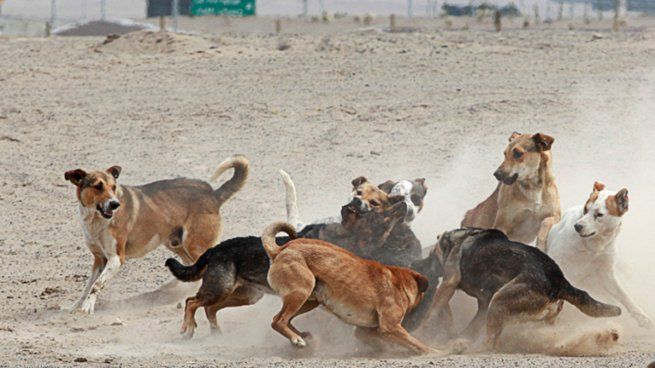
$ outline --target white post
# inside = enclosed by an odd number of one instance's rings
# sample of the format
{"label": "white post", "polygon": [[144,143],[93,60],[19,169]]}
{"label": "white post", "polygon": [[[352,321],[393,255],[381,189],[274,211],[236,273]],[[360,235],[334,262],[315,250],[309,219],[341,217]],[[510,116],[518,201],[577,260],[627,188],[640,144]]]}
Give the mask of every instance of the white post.
{"label": "white post", "polygon": [[172,8],[173,22],[173,31],[176,32],[178,31],[178,27],[179,7],[179,1],[177,0],[173,0],[172,2],[173,10]]}
{"label": "white post", "polygon": [[103,22],[106,18],[106,0],[100,0],[100,6],[101,16],[101,20],[103,20]]}
{"label": "white post", "polygon": [[323,14],[324,10],[325,12],[324,0],[320,0],[318,1],[319,5],[319,14]]}
{"label": "white post", "polygon": [[308,12],[308,0],[302,0],[303,2],[303,16],[307,16]]}
{"label": "white post", "polygon": [[413,15],[413,0],[407,0],[407,16],[411,18]]}

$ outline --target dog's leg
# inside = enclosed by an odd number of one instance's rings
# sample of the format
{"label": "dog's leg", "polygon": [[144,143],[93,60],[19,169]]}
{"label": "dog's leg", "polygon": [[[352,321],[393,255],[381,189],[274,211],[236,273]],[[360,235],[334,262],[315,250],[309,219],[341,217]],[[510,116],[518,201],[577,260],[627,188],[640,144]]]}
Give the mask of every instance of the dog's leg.
{"label": "dog's leg", "polygon": [[210,324],[211,332],[212,334],[221,332],[216,315],[219,310],[230,307],[236,307],[240,306],[253,305],[263,297],[263,293],[254,287],[242,286],[236,289],[226,300],[209,306],[205,306],[205,314]]}
{"label": "dog's leg", "polygon": [[187,298],[185,305],[185,309],[184,320],[180,332],[185,338],[189,339],[193,336],[195,328],[198,326],[195,320],[195,314],[197,309],[203,305],[201,299],[196,296]]}
{"label": "dog's leg", "polygon": [[92,286],[102,272],[107,261],[103,258],[94,254],[94,262],[92,268],[92,274],[88,279],[84,290],[79,300],[72,305],[69,310],[71,312],[77,311],[89,294]]}
{"label": "dog's leg", "polygon": [[118,255],[114,255],[108,258],[104,268],[92,285],[89,293],[83,301],[77,311],[87,314],[93,314],[97,297],[100,292],[114,275],[117,273],[121,265],[121,259]]}
{"label": "dog's leg", "polygon": [[531,287],[525,284],[520,275],[508,283],[495,293],[491,301],[487,314],[487,324],[486,347],[490,350],[498,350],[499,344],[499,338],[503,331],[508,321],[513,317],[521,314],[528,315],[533,315],[542,311],[550,302],[547,296],[533,291]]}
{"label": "dog's leg", "polygon": [[298,330],[293,326],[291,322],[298,316],[306,313],[320,306],[319,302],[315,300],[310,300],[312,301],[307,301],[289,321],[289,326],[295,333],[299,335],[304,339],[311,338],[312,336],[308,331],[302,332]]}
{"label": "dog's leg", "polygon": [[461,334],[464,338],[473,340],[474,342],[477,338],[480,330],[484,325],[486,321],[487,317],[487,313],[490,301],[483,299],[478,299],[478,309],[474,317],[469,324]]}
{"label": "dog's leg", "polygon": [[[440,319],[443,318],[446,308],[449,308],[449,302],[452,298],[458,287],[461,279],[461,275],[459,263],[460,262],[461,254],[459,249],[453,249],[450,256],[444,261],[443,281],[437,288],[434,299],[432,304],[430,313]],[[450,317],[452,320],[452,315]]]}
{"label": "dog's leg", "polygon": [[372,348],[377,352],[383,352],[385,347],[377,328],[372,328],[360,327],[358,326],[355,330],[355,337],[362,342],[368,346]]}
{"label": "dog's leg", "polygon": [[298,347],[304,347],[307,345],[303,338],[297,333],[293,331],[299,331],[290,325],[291,320],[301,309],[311,294],[311,290],[299,290],[297,291],[292,291],[282,296],[283,302],[282,310],[274,317],[272,324],[272,328],[290,340],[292,344]]}
{"label": "dog's leg", "polygon": [[623,305],[625,306],[628,311],[638,323],[640,327],[649,329],[653,328],[653,322],[634,302],[631,297],[627,294],[622,286],[615,276],[613,262],[609,258],[603,261],[607,265],[604,270],[600,270],[599,274],[601,278],[600,283],[608,293]]}
{"label": "dog's leg", "polygon": [[537,237],[536,244],[537,248],[541,250],[542,252],[547,253],[547,238],[550,231],[554,224],[556,224],[560,219],[554,216],[550,216],[543,220],[540,226]]}
{"label": "dog's leg", "polygon": [[401,322],[403,315],[401,308],[397,307],[390,310],[378,311],[379,316],[378,321],[379,326],[378,330],[382,338],[403,346],[410,349],[415,352],[420,354],[435,353],[440,353],[440,352],[429,347],[411,335],[402,327]]}

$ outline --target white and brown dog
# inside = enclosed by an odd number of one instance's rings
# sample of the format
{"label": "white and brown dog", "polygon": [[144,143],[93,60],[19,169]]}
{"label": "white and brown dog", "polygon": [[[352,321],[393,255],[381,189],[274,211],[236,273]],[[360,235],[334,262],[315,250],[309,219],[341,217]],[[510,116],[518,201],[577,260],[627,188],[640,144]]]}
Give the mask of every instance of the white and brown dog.
{"label": "white and brown dog", "polygon": [[178,255],[187,264],[192,263],[209,248],[218,242],[221,231],[220,206],[243,187],[248,176],[248,160],[243,156],[237,155],[222,161],[211,179],[216,180],[227,169],[234,168],[234,176],[215,191],[205,181],[183,178],[158,181],[139,186],[120,186],[117,182],[122,167],[113,166],[104,171],[85,172],[82,168],[65,172],[65,178],[77,187],[78,210],[86,244],[94,258],[91,276],[79,301],[73,305],[72,310],[89,314],[93,314],[98,294],[118,271],[126,259],[141,257],[162,244]]}
{"label": "white and brown dog", "polygon": [[653,323],[640,308],[636,305],[620,284],[615,275],[614,268],[616,253],[616,239],[620,230],[623,216],[628,210],[629,201],[627,188],[622,189],[617,192],[606,190],[603,184],[596,182],[590,196],[584,205],[570,208],[564,214],[560,222],[552,226],[548,232],[545,245],[540,243],[541,248],[558,263],[567,278],[572,282],[582,284],[592,288],[596,287],[601,288],[625,307],[642,327],[652,327]]}

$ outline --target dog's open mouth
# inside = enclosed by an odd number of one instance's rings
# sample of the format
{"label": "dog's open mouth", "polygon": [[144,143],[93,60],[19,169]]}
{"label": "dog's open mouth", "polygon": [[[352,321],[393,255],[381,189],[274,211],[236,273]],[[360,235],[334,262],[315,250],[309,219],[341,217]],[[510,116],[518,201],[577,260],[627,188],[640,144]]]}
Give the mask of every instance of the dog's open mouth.
{"label": "dog's open mouth", "polygon": [[583,238],[587,238],[595,235],[596,233],[597,232],[593,232],[588,234],[583,234],[579,233],[579,236]]}
{"label": "dog's open mouth", "polygon": [[513,174],[515,175],[509,176],[507,177],[502,180],[505,185],[511,185],[515,183],[518,178],[518,174]]}
{"label": "dog's open mouth", "polygon": [[105,210],[104,211],[100,205],[96,205],[96,208],[97,210],[101,215],[103,217],[106,219],[110,219],[113,217],[114,211],[110,209]]}

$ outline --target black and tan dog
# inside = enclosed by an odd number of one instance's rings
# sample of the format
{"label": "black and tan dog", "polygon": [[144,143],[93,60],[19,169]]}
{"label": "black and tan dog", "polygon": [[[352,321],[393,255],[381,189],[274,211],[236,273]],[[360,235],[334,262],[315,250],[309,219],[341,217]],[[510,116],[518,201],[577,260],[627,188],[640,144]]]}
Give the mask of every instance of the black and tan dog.
{"label": "black and tan dog", "polygon": [[547,235],[547,230],[540,230],[543,221],[550,224],[558,222],[561,214],[559,196],[552,169],[551,147],[555,139],[542,133],[530,134],[522,134],[514,132],[509,138],[509,142],[504,152],[504,161],[493,174],[499,182],[495,190],[488,198],[466,213],[460,226],[490,229],[497,229],[507,234],[510,239],[528,244],[534,241],[536,237],[543,238]]}
{"label": "black and tan dog", "polygon": [[[198,308],[203,306],[213,332],[219,330],[216,313],[225,307],[235,307],[254,304],[266,293],[274,293],[268,284],[267,277],[269,266],[269,259],[264,250],[260,237],[251,236],[229,239],[208,250],[192,266],[185,266],[173,258],[167,260],[166,265],[177,279],[187,282],[203,279],[202,284],[196,295],[186,300],[185,316],[181,332],[188,337],[192,336],[196,327],[195,314]],[[387,209],[378,208],[351,220],[358,222],[354,226],[358,229],[377,228],[375,232],[363,231],[358,235],[359,239],[367,239],[377,248],[385,242],[385,237],[390,233],[387,229],[402,221],[406,213],[406,205],[402,201]],[[278,237],[278,244],[284,244],[289,241],[290,237]],[[338,245],[341,238],[325,239]],[[299,237],[307,237],[308,233],[300,232]],[[420,266],[422,270],[429,270],[431,266]],[[437,282],[440,274],[430,278]],[[342,211],[346,211],[347,204]]]}
{"label": "black and tan dog", "polygon": [[269,285],[282,297],[283,307],[273,320],[272,327],[298,347],[306,346],[305,338],[308,334],[297,330],[291,323],[294,318],[321,305],[343,321],[357,327],[356,336],[366,342],[372,342],[379,339],[403,346],[417,353],[427,353],[436,351],[412,336],[402,325],[405,315],[419,305],[429,285],[428,279],[415,271],[405,268],[385,265],[358,257],[342,248],[321,240],[304,238],[294,239],[282,246],[277,245],[275,235],[282,230],[294,238],[295,232],[292,226],[286,223],[273,223],[266,228],[262,235],[263,246],[271,261],[268,277]]}
{"label": "black and tan dog", "polygon": [[609,317],[621,315],[621,308],[596,301],[586,292],[576,288],[569,283],[556,263],[549,257],[538,249],[521,243],[510,241],[505,234],[497,230],[489,230],[465,228],[446,232],[440,236],[437,246],[443,266],[443,282],[438,288],[434,300],[431,313],[438,316],[447,310],[449,301],[458,288],[478,300],[478,311],[464,332],[466,337],[475,337],[481,328],[486,325],[486,348],[496,350],[500,336],[508,322],[519,317],[526,319],[553,321],[562,309],[563,302],[567,301],[589,316],[596,317]]}
{"label": "black and tan dog", "polygon": [[184,178],[158,181],[139,186],[118,185],[117,181],[122,169],[117,165],[103,171],[86,172],[82,168],[65,172],[65,178],[77,187],[78,209],[86,243],[94,258],[91,276],[81,297],[72,310],[92,314],[98,294],[118,271],[126,259],[141,257],[162,244],[182,258],[185,263],[192,263],[219,239],[221,231],[220,207],[231,197],[243,187],[248,176],[248,161],[244,156],[236,155],[220,163],[212,179],[216,179],[226,170],[234,168],[234,176],[214,191],[207,182]]}

